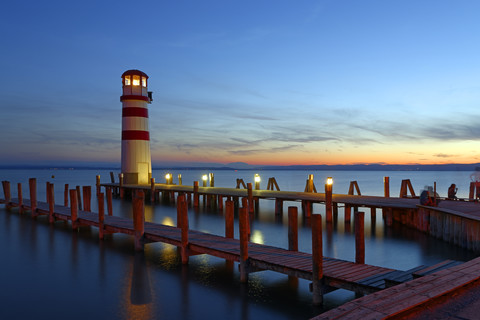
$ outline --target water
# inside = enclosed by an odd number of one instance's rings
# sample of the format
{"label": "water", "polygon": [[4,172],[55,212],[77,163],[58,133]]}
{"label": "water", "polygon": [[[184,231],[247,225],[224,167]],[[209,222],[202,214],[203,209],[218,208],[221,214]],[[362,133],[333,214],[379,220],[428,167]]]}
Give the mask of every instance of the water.
{"label": "water", "polygon": [[[125,319],[207,319],[218,318],[241,319],[306,319],[351,300],[355,297],[350,291],[340,290],[325,295],[324,307],[312,307],[308,280],[290,281],[287,276],[268,271],[251,274],[248,286],[240,284],[237,263],[233,267],[221,259],[204,255],[190,257],[189,266],[182,266],[175,247],[158,243],[146,245],[145,254],[134,254],[133,238],[125,235],[108,235],[104,241],[98,240],[97,228],[83,227],[77,232],[72,232],[70,224],[58,222],[51,226],[44,216],[34,221],[29,214],[19,216],[14,208],[10,214],[2,207],[0,211],[0,279],[2,286],[0,293],[0,319],[44,317],[79,319],[90,318]],[[374,224],[370,219],[370,210],[365,212],[366,263],[404,270],[421,265],[431,265],[446,259],[467,260],[474,258],[473,253],[401,226],[385,228],[379,210]],[[416,193],[436,181],[439,195],[445,196],[449,185],[454,182],[459,187],[458,196],[467,198],[471,172],[442,172],[292,171],[260,171],[264,189],[269,177],[275,177],[281,189],[287,191],[303,191],[308,174],[314,174],[317,191],[322,192],[325,179],[330,176],[334,178],[333,193],[347,193],[350,181],[357,180],[363,195],[383,195],[383,176],[390,176],[390,192],[393,197],[399,194],[401,179],[411,179]],[[63,203],[63,184],[95,186],[95,175],[100,174],[103,182],[109,182],[109,171],[95,170],[0,170],[0,179],[12,182],[12,195],[16,198],[16,182],[22,182],[24,197],[28,197],[28,178],[37,177],[38,200],[45,200],[45,182],[54,182],[56,203]],[[286,223],[287,215],[275,217],[273,201],[261,200],[260,209],[252,225],[252,241],[286,248],[288,244]],[[324,255],[354,261],[354,247],[353,222],[349,228],[343,223],[343,213],[340,207],[338,222],[324,230]],[[201,208],[198,212],[189,209],[190,228],[223,236],[224,220],[221,212]],[[176,209],[173,205],[146,204],[146,220],[176,225]],[[237,177],[252,183],[255,171],[213,171],[215,175],[215,186],[234,187]],[[311,252],[311,235],[308,221],[299,216],[299,247],[301,251]],[[183,183],[191,185],[207,171],[186,170],[174,173],[174,183],[178,173],[182,174]],[[131,202],[114,199],[114,215],[131,217]],[[158,171],[153,173],[158,183],[162,182],[165,172]],[[324,205],[314,204],[314,212],[324,214]],[[285,202],[284,212],[288,206],[301,206],[296,202]],[[234,236],[238,238],[238,223]],[[91,209],[96,210],[95,198]]]}

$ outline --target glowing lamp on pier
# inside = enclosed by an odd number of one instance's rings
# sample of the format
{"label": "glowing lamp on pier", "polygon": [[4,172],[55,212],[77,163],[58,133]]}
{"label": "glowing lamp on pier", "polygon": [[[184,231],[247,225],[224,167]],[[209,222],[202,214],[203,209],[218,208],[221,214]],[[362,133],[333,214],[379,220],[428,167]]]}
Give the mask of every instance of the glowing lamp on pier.
{"label": "glowing lamp on pier", "polygon": [[260,183],[261,179],[259,175],[260,174],[255,174],[254,178],[255,186],[255,190],[259,190],[260,188]]}
{"label": "glowing lamp on pier", "polygon": [[207,185],[208,175],[204,174],[202,177],[203,183],[203,187],[206,187]]}
{"label": "glowing lamp on pier", "polygon": [[165,176],[166,182],[167,184],[171,184],[172,175],[169,173],[168,172]]}
{"label": "glowing lamp on pier", "polygon": [[147,105],[151,103],[152,99],[152,93],[148,91],[147,83],[148,79],[147,75],[141,71],[137,70],[128,70],[122,74],[122,96],[119,98],[122,103],[122,134],[121,157],[121,171],[124,175],[124,184],[148,184],[152,175],[150,145],[150,139],[148,123],[148,110]]}
{"label": "glowing lamp on pier", "polygon": [[326,184],[328,185],[332,185],[333,183],[333,178],[332,177],[328,177],[326,180]]}

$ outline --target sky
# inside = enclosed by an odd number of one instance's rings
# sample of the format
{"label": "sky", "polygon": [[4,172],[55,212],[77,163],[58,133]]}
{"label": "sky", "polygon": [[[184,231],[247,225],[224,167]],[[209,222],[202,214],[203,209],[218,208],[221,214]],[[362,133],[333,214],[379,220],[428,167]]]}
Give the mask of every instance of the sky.
{"label": "sky", "polygon": [[7,1],[0,12],[1,47],[0,54],[0,164],[99,163],[120,163],[121,141],[121,75],[125,70],[138,69],[149,75],[149,87],[154,99],[149,109],[152,162],[156,164],[245,162],[258,165],[387,163],[392,164],[480,163],[480,1],[459,0],[276,0],[76,1],[26,1]]}

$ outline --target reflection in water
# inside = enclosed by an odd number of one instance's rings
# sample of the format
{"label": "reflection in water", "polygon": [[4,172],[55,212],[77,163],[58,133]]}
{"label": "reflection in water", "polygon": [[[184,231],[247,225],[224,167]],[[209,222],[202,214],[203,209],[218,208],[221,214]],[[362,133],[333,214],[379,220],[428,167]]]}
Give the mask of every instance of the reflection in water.
{"label": "reflection in water", "polygon": [[161,222],[161,224],[169,226],[175,226],[175,224],[172,218],[167,216],[166,217],[165,216]]}
{"label": "reflection in water", "polygon": [[259,230],[254,230],[251,236],[251,242],[253,242],[259,244],[264,244],[264,238],[263,233]]}
{"label": "reflection in water", "polygon": [[152,293],[150,285],[149,275],[144,253],[136,252],[133,257],[131,266],[125,278],[125,284],[123,290],[123,296],[122,294],[123,301],[121,305],[124,310],[125,319],[137,319],[141,320],[154,318],[154,307],[152,303]]}

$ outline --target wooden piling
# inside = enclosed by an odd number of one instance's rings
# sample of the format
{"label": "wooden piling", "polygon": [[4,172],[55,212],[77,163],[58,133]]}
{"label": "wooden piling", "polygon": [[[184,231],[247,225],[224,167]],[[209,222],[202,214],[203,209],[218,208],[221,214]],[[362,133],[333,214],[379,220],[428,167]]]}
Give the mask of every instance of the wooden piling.
{"label": "wooden piling", "polygon": [[193,198],[194,196],[194,207],[198,207],[199,205],[199,183],[198,181],[194,181]]}
{"label": "wooden piling", "polygon": [[110,176],[111,182],[113,185],[115,183],[115,179],[114,174],[113,172],[110,172]]}
{"label": "wooden piling", "polygon": [[222,195],[218,195],[217,200],[217,204],[218,210],[221,210],[219,211],[223,210],[223,197]]}
{"label": "wooden piling", "polygon": [[86,211],[90,212],[91,210],[91,186],[83,186],[83,210]]}
{"label": "wooden piling", "polygon": [[325,192],[326,220],[327,223],[331,223],[332,221],[333,212],[332,207],[332,184],[326,183],[325,186]]}
{"label": "wooden piling", "polygon": [[323,275],[323,255],[322,232],[322,219],[321,215],[317,214],[313,214],[311,218],[312,232],[312,277],[313,305],[321,305],[323,302],[323,287],[322,283]]}
{"label": "wooden piling", "polygon": [[19,183],[17,185],[17,193],[19,209],[19,213],[22,213],[23,211],[23,200],[22,185],[23,184]]}
{"label": "wooden piling", "polygon": [[104,220],[105,216],[104,203],[104,193],[101,193],[101,192],[97,194],[98,205],[99,225],[99,239],[103,240],[104,238]]}
{"label": "wooden piling", "polygon": [[123,185],[124,181],[124,177],[123,173],[120,173],[119,176],[119,194],[121,199],[125,198],[124,197],[124,190]]}
{"label": "wooden piling", "polygon": [[248,221],[249,217],[246,206],[239,209],[239,218],[240,240],[240,282],[244,283],[248,282]]}
{"label": "wooden piling", "polygon": [[150,199],[151,203],[154,203],[155,201],[155,178],[151,178],[150,181]]}
{"label": "wooden piling", "polygon": [[385,176],[384,179],[384,197],[390,197],[389,177],[387,176]]}
{"label": "wooden piling", "polygon": [[67,207],[68,207],[69,201],[69,185],[67,184],[65,184],[64,191],[64,206]]}
{"label": "wooden piling", "polygon": [[248,201],[248,209],[249,213],[254,213],[254,203],[253,198],[252,183],[247,183]]}
{"label": "wooden piling", "polygon": [[234,202],[231,200],[227,200],[225,204],[226,209],[225,212],[225,237],[229,238],[233,238],[234,236]]}
{"label": "wooden piling", "polygon": [[186,199],[184,194],[178,196],[177,203],[178,208],[180,208],[181,230],[181,256],[182,264],[188,264],[189,259],[188,244],[189,246],[188,233],[189,229],[188,210]]}
{"label": "wooden piling", "polygon": [[133,197],[132,207],[133,211],[133,221],[135,233],[134,235],[135,249],[137,251],[144,251],[144,224],[145,220],[144,203],[144,198],[145,198],[143,190],[136,190]]}
{"label": "wooden piling", "polygon": [[48,196],[49,212],[49,223],[53,223],[55,221],[54,210],[55,205],[54,192],[54,185],[55,184],[51,183],[48,185],[47,192]]}
{"label": "wooden piling", "polygon": [[78,210],[82,210],[82,203],[81,194],[81,190],[80,186],[76,186],[76,193],[78,206]]}
{"label": "wooden piling", "polygon": [[182,175],[180,174],[178,174],[178,185],[182,185]]}
{"label": "wooden piling", "polygon": [[96,175],[96,195],[98,196],[100,194],[101,190],[100,175]]}
{"label": "wooden piling", "polygon": [[471,181],[473,182],[470,182],[469,191],[469,200],[474,200],[475,198],[475,182]]}
{"label": "wooden piling", "polygon": [[70,197],[70,201],[71,217],[72,229],[77,229],[78,227],[78,222],[77,224],[78,216],[78,204],[77,191],[76,189],[73,189],[69,190]]}
{"label": "wooden piling", "polygon": [[359,211],[355,212],[355,263],[360,264],[365,264],[365,249],[364,226],[364,212],[357,212]]}
{"label": "wooden piling", "polygon": [[31,178],[30,177],[29,182],[30,200],[32,217],[36,217],[37,215],[37,210],[36,212],[37,206],[37,197],[36,182],[36,178]]}
{"label": "wooden piling", "polygon": [[8,181],[2,181],[2,183],[4,194],[5,202],[7,210],[8,209],[12,206],[10,206],[11,199],[11,195],[10,182]]}
{"label": "wooden piling", "polygon": [[298,208],[294,206],[290,206],[289,208],[288,206],[288,250],[294,251],[298,251]]}
{"label": "wooden piling", "polygon": [[350,223],[351,219],[351,205],[349,205],[345,204],[344,209],[344,220],[346,223]]}
{"label": "wooden piling", "polygon": [[113,215],[112,198],[112,188],[110,187],[106,187],[107,206],[108,215],[111,216]]}
{"label": "wooden piling", "polygon": [[276,198],[275,201],[275,214],[278,215],[282,215],[283,213],[283,199]]}

